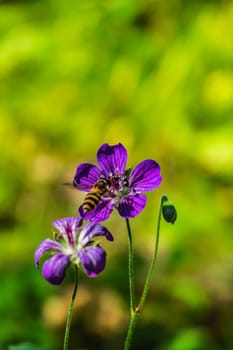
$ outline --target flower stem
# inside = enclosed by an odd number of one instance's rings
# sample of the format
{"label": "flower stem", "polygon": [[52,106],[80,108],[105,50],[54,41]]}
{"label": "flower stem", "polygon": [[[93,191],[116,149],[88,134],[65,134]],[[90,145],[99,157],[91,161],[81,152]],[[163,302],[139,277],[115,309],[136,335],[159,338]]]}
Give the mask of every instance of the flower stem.
{"label": "flower stem", "polygon": [[72,316],[74,303],[77,292],[78,286],[78,269],[77,265],[74,265],[74,286],[72,295],[68,311],[67,319],[66,324],[65,334],[64,339],[64,343],[63,350],[68,350],[69,342],[69,337],[71,325]]}
{"label": "flower stem", "polygon": [[130,300],[130,306],[131,314],[134,310],[135,306],[134,284],[134,262],[133,264],[134,259],[133,250],[133,246],[131,230],[129,220],[130,219],[126,218],[126,222],[128,234],[128,238],[129,254],[128,266],[129,278],[129,282]]}
{"label": "flower stem", "polygon": [[140,301],[137,307],[136,306],[136,311],[137,313],[141,313],[144,306],[145,302],[149,289],[151,283],[152,277],[156,263],[156,262],[158,251],[159,240],[160,226],[161,219],[162,207],[164,200],[164,196],[161,197],[161,198],[158,216],[157,226],[156,233],[155,245],[154,249],[154,253],[145,283]]}
{"label": "flower stem", "polygon": [[131,230],[129,220],[130,219],[126,218],[126,222],[128,234],[128,241],[129,253],[128,264],[129,282],[130,302],[130,324],[129,324],[127,336],[125,341],[124,350],[128,350],[130,346],[132,339],[133,333],[135,326],[136,322],[135,303],[134,281],[134,262],[133,264],[134,259],[133,248],[133,244]]}
{"label": "flower stem", "polygon": [[137,318],[139,314],[133,310],[132,312],[131,310],[131,316],[129,325],[127,335],[124,346],[124,350],[129,350],[132,340],[133,334],[135,327],[137,319]]}
{"label": "flower stem", "polygon": [[141,298],[139,304],[135,309],[134,283],[133,259],[133,249],[131,232],[128,218],[126,220],[128,232],[129,248],[129,274],[130,296],[130,305],[131,315],[130,322],[127,335],[124,346],[124,350],[129,350],[132,340],[134,330],[138,316],[142,312],[148,292],[156,262],[158,251],[159,238],[160,226],[161,219],[162,207],[164,200],[164,196],[162,196],[160,204],[157,224],[155,244],[154,253],[149,270],[143,290]]}

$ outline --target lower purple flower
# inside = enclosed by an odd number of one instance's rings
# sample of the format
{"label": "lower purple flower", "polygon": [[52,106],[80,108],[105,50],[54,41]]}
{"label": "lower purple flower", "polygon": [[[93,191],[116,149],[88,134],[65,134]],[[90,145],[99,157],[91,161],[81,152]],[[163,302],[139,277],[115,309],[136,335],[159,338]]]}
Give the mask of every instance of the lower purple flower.
{"label": "lower purple flower", "polygon": [[39,266],[39,261],[44,255],[49,254],[48,258],[43,262],[42,273],[44,278],[52,284],[60,284],[63,280],[65,276],[67,268],[72,264],[82,265],[84,272],[90,277],[95,277],[104,270],[106,263],[106,252],[92,240],[98,236],[103,236],[108,240],[113,242],[113,236],[106,228],[98,224],[91,222],[88,223],[84,226],[82,226],[82,219],[78,217],[71,217],[57,220],[52,225],[57,229],[56,240],[46,239],[40,243],[35,252],[34,258],[37,269]]}

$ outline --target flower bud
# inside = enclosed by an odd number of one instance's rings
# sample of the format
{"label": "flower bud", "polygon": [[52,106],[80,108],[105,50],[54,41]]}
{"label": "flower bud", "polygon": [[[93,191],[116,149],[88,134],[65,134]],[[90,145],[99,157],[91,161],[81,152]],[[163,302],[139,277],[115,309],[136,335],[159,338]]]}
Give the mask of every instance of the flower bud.
{"label": "flower bud", "polygon": [[166,196],[163,196],[162,213],[165,220],[166,221],[170,223],[174,224],[177,218],[177,212],[175,207],[171,201],[170,202]]}

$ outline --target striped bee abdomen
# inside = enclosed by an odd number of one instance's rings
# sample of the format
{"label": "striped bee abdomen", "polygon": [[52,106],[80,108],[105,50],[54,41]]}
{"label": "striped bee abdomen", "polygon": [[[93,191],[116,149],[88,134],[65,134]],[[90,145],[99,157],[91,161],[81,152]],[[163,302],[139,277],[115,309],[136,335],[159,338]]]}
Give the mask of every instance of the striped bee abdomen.
{"label": "striped bee abdomen", "polygon": [[82,211],[85,213],[89,212],[95,208],[99,202],[102,196],[101,194],[95,192],[91,192],[87,194],[82,205]]}
{"label": "striped bee abdomen", "polygon": [[86,196],[82,205],[80,206],[79,211],[80,214],[83,218],[85,214],[88,213],[94,209],[95,209],[98,204],[102,198],[105,194],[108,188],[109,182],[105,179],[99,179],[93,186],[90,190],[90,191]]}

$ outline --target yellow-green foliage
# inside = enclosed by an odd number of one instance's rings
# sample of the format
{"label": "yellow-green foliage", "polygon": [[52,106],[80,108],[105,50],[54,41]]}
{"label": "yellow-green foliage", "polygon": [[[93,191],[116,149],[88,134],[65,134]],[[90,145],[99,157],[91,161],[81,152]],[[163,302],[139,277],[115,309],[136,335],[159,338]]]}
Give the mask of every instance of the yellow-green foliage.
{"label": "yellow-green foliage", "polygon": [[[102,143],[123,143],[129,151],[129,167],[144,159],[153,158],[161,165],[163,183],[157,190],[149,194],[146,210],[131,222],[135,248],[136,292],[139,296],[153,247],[157,212],[161,195],[166,194],[176,206],[179,216],[174,226],[162,222],[157,268],[146,306],[138,323],[133,349],[162,350],[203,350],[230,349],[233,331],[231,327],[230,311],[232,272],[232,223],[233,125],[232,121],[233,103],[233,6],[231,1],[123,0],[95,1],[34,0],[16,1],[0,1],[0,225],[1,229],[0,254],[1,287],[0,292],[0,347],[25,342],[50,345],[52,349],[61,348],[68,300],[71,292],[72,274],[68,274],[63,285],[55,288],[48,285],[34,265],[33,253],[40,241],[52,235],[51,222],[59,217],[75,215],[85,195],[61,184],[72,181],[76,166],[82,162],[96,162],[96,151]],[[82,276],[72,331],[72,348],[121,350],[128,320],[127,239],[125,222],[115,212],[105,224],[115,236],[115,244],[103,244],[108,251],[108,262],[106,271],[96,279],[90,280]]]}

